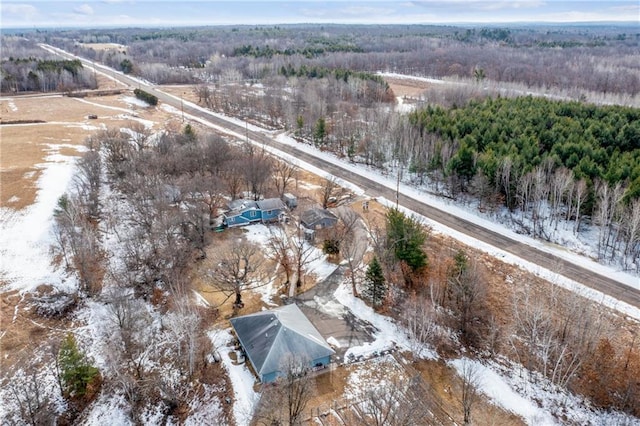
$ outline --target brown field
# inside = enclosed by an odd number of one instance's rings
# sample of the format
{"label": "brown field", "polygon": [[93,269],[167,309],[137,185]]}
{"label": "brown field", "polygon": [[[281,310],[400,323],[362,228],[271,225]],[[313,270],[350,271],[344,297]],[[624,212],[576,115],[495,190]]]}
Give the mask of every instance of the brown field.
{"label": "brown field", "polygon": [[[132,92],[124,95],[80,98],[71,98],[59,95],[23,96],[4,97],[0,99],[0,122],[5,123],[19,122],[28,124],[0,124],[0,205],[20,210],[34,203],[37,191],[36,183],[42,172],[38,165],[47,162],[47,156],[54,152],[68,156],[77,156],[86,138],[97,130],[109,127],[126,127],[134,120],[146,120],[152,124],[155,129],[160,129],[174,121],[179,121],[161,108],[143,107],[125,102],[125,97],[133,97]],[[102,78],[103,88],[107,88],[112,84],[107,78]],[[88,119],[89,114],[96,114],[98,119]],[[45,123],[27,123],[38,120]]]}
{"label": "brown field", "polygon": [[430,83],[419,81],[414,80],[390,77],[384,77],[384,79],[397,97],[402,97],[417,98],[427,90],[431,85]]}

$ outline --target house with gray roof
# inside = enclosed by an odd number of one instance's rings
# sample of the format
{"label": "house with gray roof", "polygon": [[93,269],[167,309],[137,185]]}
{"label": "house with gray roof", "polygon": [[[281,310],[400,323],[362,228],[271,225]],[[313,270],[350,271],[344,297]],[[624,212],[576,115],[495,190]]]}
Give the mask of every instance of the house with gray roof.
{"label": "house with gray roof", "polygon": [[278,198],[272,198],[257,201],[241,199],[232,201],[228,204],[229,211],[223,214],[223,224],[228,227],[233,227],[246,225],[257,222],[266,223],[279,221],[282,214],[286,213],[286,207],[282,200]]}
{"label": "house with gray roof", "polygon": [[332,227],[337,223],[338,217],[326,209],[317,208],[313,208],[303,212],[300,216],[300,220],[302,224],[305,228],[313,230]]}
{"label": "house with gray roof", "polygon": [[246,355],[258,376],[263,383],[274,382],[281,373],[280,369],[284,358],[291,354],[304,357],[310,361],[309,368],[327,366],[334,351],[298,307],[295,303],[278,308],[234,318],[230,320],[240,343]]}

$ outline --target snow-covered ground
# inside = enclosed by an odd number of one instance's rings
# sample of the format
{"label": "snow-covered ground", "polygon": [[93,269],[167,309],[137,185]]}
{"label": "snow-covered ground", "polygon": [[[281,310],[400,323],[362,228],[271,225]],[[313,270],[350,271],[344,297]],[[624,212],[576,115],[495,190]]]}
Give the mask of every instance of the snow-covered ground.
{"label": "snow-covered ground", "polygon": [[249,424],[260,395],[255,392],[253,386],[256,380],[245,364],[235,365],[230,357],[230,353],[234,350],[229,344],[233,338],[229,328],[224,330],[215,330],[209,333],[209,337],[219,354],[224,367],[227,371],[233,387],[235,399],[233,409],[234,418],[239,426],[245,426]]}
{"label": "snow-covered ground", "polygon": [[[64,146],[51,144],[44,162],[35,166],[43,171],[37,182],[38,189],[34,204],[20,211],[0,206],[0,279],[8,284],[6,288],[24,291],[30,291],[43,284],[50,284],[62,291],[72,291],[76,285],[75,280],[65,275],[62,270],[51,266],[50,246],[54,243],[53,226],[53,214],[59,198],[71,184],[76,157],[62,155],[58,152]],[[81,151],[85,150],[84,146],[63,145]]]}

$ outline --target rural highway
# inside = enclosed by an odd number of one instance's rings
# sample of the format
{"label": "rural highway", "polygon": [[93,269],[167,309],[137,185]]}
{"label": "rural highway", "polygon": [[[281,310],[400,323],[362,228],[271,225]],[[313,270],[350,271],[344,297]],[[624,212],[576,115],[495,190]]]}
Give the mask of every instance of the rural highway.
{"label": "rural highway", "polygon": [[[408,196],[400,192],[398,200],[400,205],[443,225],[544,268],[559,274],[635,307],[640,309],[640,291],[606,276],[598,274],[579,265],[490,230],[440,209]],[[279,143],[269,136],[259,132],[248,130],[246,127],[194,107],[178,98],[161,91],[156,88],[96,63],[96,69],[101,69],[104,74],[134,88],[139,88],[157,96],[159,100],[188,114],[235,133],[248,136],[252,140],[283,152],[323,170],[339,178],[352,183],[360,187],[373,197],[381,196],[389,200],[396,200],[396,191],[380,183],[346,169],[337,162],[330,162],[298,149],[294,146]],[[47,45],[42,47],[67,58],[80,59],[87,67],[94,67],[93,62],[77,57],[59,49]]]}

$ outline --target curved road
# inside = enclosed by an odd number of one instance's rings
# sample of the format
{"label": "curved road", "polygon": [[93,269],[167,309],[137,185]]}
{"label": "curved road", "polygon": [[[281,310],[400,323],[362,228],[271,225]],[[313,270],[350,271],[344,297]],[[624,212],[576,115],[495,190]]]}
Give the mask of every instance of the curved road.
{"label": "curved road", "polygon": [[[453,216],[442,210],[400,193],[399,204],[415,212],[450,228],[517,256],[525,260],[578,282],[637,308],[640,308],[640,291],[610,278],[563,259],[490,230],[459,217]],[[95,65],[110,76],[132,87],[138,87],[158,97],[159,100],[189,114],[241,135],[246,135],[253,140],[291,155],[346,181],[356,184],[370,194],[392,200],[396,198],[396,191],[366,177],[351,172],[339,164],[329,162],[289,145],[279,143],[267,135],[246,129],[245,127],[184,103],[179,98],[167,94],[139,81],[100,65]],[[77,58],[65,52],[50,46],[45,47],[63,56]],[[93,67],[94,63],[80,58],[86,66]]]}

